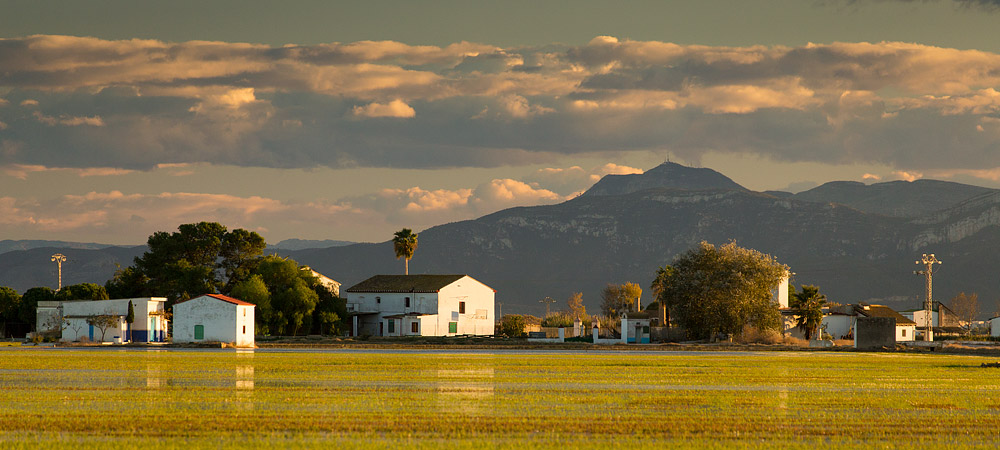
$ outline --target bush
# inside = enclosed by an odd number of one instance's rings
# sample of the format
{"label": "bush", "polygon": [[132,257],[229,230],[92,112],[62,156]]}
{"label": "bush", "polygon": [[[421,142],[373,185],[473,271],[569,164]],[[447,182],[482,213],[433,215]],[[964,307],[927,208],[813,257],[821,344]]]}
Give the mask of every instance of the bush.
{"label": "bush", "polygon": [[744,325],[742,332],[733,339],[738,343],[747,344],[755,343],[766,344],[774,344],[783,342],[784,338],[781,334],[773,330],[768,329],[762,330],[756,327],[749,325]]}
{"label": "bush", "polygon": [[543,327],[564,327],[569,328],[573,327],[575,319],[565,312],[558,312],[548,316],[542,320],[541,325]]}
{"label": "bush", "polygon": [[512,315],[504,315],[501,319],[498,332],[502,335],[518,338],[526,335],[525,330],[526,321],[523,315],[510,314]]}

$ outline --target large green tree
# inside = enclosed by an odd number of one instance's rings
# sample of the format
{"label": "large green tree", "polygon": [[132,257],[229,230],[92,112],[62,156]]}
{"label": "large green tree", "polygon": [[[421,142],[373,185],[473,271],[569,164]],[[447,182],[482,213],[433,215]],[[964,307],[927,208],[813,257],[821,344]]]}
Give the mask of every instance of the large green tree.
{"label": "large green tree", "polygon": [[262,335],[267,335],[271,334],[270,325],[273,320],[273,311],[271,305],[271,297],[270,292],[263,279],[260,274],[252,274],[249,278],[236,284],[231,291],[230,295],[236,298],[256,305],[255,310],[255,333]]}
{"label": "large green tree", "polygon": [[406,228],[394,233],[393,241],[392,239],[395,254],[397,259],[404,258],[404,274],[408,275],[408,262],[413,256],[417,247],[418,243],[417,239],[418,235],[413,233],[411,229]]}
{"label": "large green tree", "polygon": [[12,287],[0,286],[0,336],[6,336],[8,323],[20,323],[18,316],[20,307],[21,297]]}
{"label": "large green tree", "polygon": [[109,299],[109,295],[103,286],[93,283],[82,283],[78,284],[65,286],[55,293],[55,300],[105,300]]}
{"label": "large green tree", "polygon": [[772,329],[780,332],[781,320],[778,305],[773,299],[772,292],[788,272],[788,267],[777,262],[772,256],[731,243],[718,247],[702,241],[698,246],[677,257],[672,264],[675,272],[665,290],[672,305],[673,314],[679,324],[685,328],[691,337],[712,338],[718,333],[739,334],[747,324],[763,330]]}
{"label": "large green tree", "polygon": [[823,317],[822,309],[826,304],[826,299],[825,295],[821,294],[817,286],[807,285],[802,285],[800,291],[796,292],[790,297],[789,304],[790,308],[796,310],[795,314],[796,318],[796,326],[802,331],[807,341],[818,335]]}
{"label": "large green tree", "polygon": [[318,296],[313,288],[319,281],[307,270],[303,270],[294,260],[273,256],[267,256],[260,261],[257,271],[270,293],[270,301],[272,310],[271,319],[268,325],[271,332],[277,334],[296,335],[300,329],[311,329],[312,314],[318,302]]}
{"label": "large green tree", "polygon": [[21,321],[28,324],[34,329],[36,322],[37,306],[39,302],[55,300],[55,291],[48,287],[36,287],[27,290],[21,297],[18,316]]}
{"label": "large green tree", "polygon": [[266,244],[259,234],[241,229],[230,231],[222,225],[213,221],[179,225],[177,232],[170,233],[161,231],[155,233],[147,239],[148,250],[140,257],[136,258],[132,267],[120,270],[106,285],[117,297],[158,296],[168,297],[168,308],[175,302],[206,293],[222,292],[227,293],[235,286],[249,277],[253,272]]}

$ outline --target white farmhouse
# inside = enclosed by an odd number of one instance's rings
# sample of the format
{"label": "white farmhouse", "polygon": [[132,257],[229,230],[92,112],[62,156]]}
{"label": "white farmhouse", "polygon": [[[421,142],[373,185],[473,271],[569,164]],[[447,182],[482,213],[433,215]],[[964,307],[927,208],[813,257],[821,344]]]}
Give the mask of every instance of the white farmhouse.
{"label": "white farmhouse", "polygon": [[376,275],[346,290],[348,311],[352,316],[352,335],[402,336],[494,335],[495,316],[494,309],[495,290],[467,275]]}
{"label": "white farmhouse", "polygon": [[255,305],[230,297],[218,294],[207,294],[178,303],[173,306],[173,335],[172,339],[173,343],[213,342],[232,343],[239,347],[253,347],[255,343]]}
{"label": "white farmhouse", "polygon": [[[166,340],[167,321],[164,307],[167,298],[160,297],[102,300],[42,301],[37,308],[38,325],[36,329],[42,332],[53,332],[61,328],[61,341],[66,342],[78,341],[84,338],[94,342],[114,342],[117,336],[121,342],[162,342]],[[126,323],[129,301],[133,304],[134,319],[132,323]],[[100,316],[108,317],[110,322],[102,324],[92,319]]]}

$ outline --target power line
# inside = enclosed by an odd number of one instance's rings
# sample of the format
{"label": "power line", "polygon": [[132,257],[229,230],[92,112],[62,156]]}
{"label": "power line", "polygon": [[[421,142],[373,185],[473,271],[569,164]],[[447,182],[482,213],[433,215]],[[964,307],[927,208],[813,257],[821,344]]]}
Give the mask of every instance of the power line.
{"label": "power line", "polygon": [[934,272],[933,264],[941,264],[942,262],[936,259],[935,254],[922,254],[922,259],[914,262],[917,264],[924,264],[925,270],[914,271],[914,274],[925,275],[926,295],[924,306],[925,312],[925,328],[924,341],[932,341],[932,311],[933,307],[932,294],[932,276]]}

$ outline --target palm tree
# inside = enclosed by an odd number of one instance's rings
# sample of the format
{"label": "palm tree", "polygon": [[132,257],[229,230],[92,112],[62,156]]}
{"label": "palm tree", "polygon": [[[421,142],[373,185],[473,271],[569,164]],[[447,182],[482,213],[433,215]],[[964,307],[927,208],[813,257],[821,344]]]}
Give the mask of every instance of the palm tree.
{"label": "palm tree", "polygon": [[826,299],[825,295],[819,293],[819,289],[817,286],[803,285],[800,292],[795,293],[790,300],[790,307],[798,310],[797,314],[796,323],[797,327],[803,330],[806,340],[810,340],[814,332],[819,333],[819,329],[823,318],[822,308],[826,303]]}
{"label": "palm tree", "polygon": [[413,233],[411,229],[404,228],[394,234],[393,243],[395,254],[397,259],[404,258],[404,262],[405,274],[408,275],[408,262],[413,256],[418,244],[417,239],[418,235]]}

